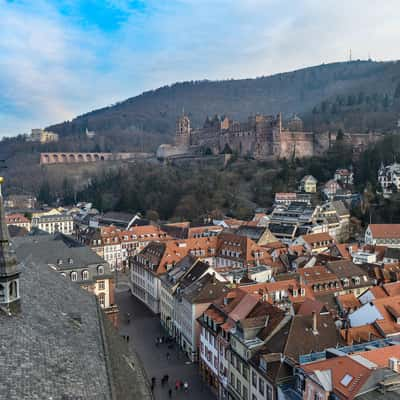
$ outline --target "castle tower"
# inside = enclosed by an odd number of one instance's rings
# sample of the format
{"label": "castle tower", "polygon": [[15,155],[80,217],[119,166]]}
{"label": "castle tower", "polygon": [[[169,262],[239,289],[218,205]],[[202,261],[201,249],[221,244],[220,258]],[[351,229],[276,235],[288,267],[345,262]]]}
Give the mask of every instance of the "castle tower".
{"label": "castle tower", "polygon": [[176,131],[175,142],[176,146],[187,150],[191,143],[191,130],[190,121],[189,117],[184,114],[182,116],[177,119],[176,127]]}
{"label": "castle tower", "polygon": [[280,157],[281,153],[283,153],[282,144],[282,115],[280,112],[276,117],[272,133],[272,155],[279,157]]}
{"label": "castle tower", "polygon": [[0,312],[6,313],[7,315],[11,315],[19,313],[21,308],[20,299],[19,271],[15,253],[11,246],[7,225],[5,221],[5,216],[2,192],[1,191],[1,186],[4,180],[1,176],[0,179]]}

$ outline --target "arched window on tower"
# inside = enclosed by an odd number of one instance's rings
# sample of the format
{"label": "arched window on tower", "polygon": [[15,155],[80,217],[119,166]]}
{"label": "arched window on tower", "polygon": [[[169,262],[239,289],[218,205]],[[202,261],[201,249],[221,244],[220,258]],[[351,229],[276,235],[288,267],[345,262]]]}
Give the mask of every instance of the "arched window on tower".
{"label": "arched window on tower", "polygon": [[11,299],[16,298],[18,297],[17,288],[17,282],[15,281],[13,281],[9,283],[9,298]]}
{"label": "arched window on tower", "polygon": [[5,298],[4,287],[1,283],[0,285],[0,302],[3,302]]}
{"label": "arched window on tower", "polygon": [[104,308],[105,306],[105,293],[100,293],[98,296],[100,305]]}
{"label": "arched window on tower", "polygon": [[77,272],[71,272],[71,281],[77,281],[78,277]]}

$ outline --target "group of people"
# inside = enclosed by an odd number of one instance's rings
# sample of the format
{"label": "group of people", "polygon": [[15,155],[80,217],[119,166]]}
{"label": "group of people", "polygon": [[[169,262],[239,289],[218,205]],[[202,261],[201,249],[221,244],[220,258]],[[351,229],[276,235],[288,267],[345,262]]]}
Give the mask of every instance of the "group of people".
{"label": "group of people", "polygon": [[[155,346],[158,347],[163,344],[168,344],[168,349],[172,349],[174,345],[173,344],[173,339],[170,337],[161,336],[155,338]],[[189,385],[187,381],[182,381],[177,379],[175,383],[175,391],[177,392],[182,391],[186,391],[185,392],[189,390]],[[168,386],[168,394],[169,398],[172,398],[173,390],[169,384],[169,375],[165,374],[161,379],[161,387]],[[151,383],[151,390],[153,391],[155,387],[156,383],[156,378],[152,376]],[[169,351],[166,351],[166,359],[169,360],[171,359],[171,355]]]}
{"label": "group of people", "polygon": [[[182,382],[182,381],[178,379],[175,383],[175,388],[176,392],[183,390],[184,392],[188,391],[189,387],[189,385],[187,381]],[[167,374],[162,377],[161,382],[161,386],[163,387],[167,384],[168,384],[169,379],[169,375]],[[151,381],[151,389],[153,392],[156,385],[156,378],[152,376]],[[168,394],[170,399],[172,396],[172,392],[173,392],[172,388],[168,386]]]}

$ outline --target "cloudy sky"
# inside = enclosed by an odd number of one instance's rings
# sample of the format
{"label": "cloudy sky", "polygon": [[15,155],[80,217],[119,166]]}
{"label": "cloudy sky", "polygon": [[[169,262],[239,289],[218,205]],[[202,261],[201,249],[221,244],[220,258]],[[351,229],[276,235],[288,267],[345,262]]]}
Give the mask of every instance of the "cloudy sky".
{"label": "cloudy sky", "polygon": [[367,59],[368,55],[377,60],[400,59],[400,11],[399,0],[155,0],[0,0],[0,136],[27,132],[33,127],[41,127],[68,119],[96,108],[105,106],[159,86],[183,80],[253,77],[346,59],[351,47],[355,58]]}

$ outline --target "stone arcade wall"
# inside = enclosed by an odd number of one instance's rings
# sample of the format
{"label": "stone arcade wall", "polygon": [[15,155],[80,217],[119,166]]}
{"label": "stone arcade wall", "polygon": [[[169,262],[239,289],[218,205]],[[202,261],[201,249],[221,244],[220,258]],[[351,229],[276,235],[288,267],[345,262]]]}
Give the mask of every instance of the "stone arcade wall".
{"label": "stone arcade wall", "polygon": [[55,164],[65,164],[84,163],[88,163],[106,161],[120,160],[135,159],[144,159],[149,157],[152,155],[145,153],[90,153],[59,152],[55,153],[40,153],[40,165]]}

